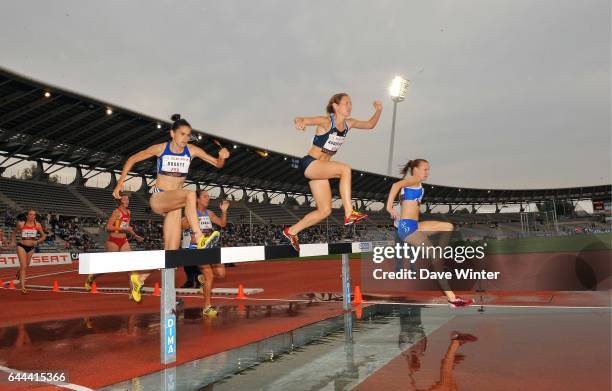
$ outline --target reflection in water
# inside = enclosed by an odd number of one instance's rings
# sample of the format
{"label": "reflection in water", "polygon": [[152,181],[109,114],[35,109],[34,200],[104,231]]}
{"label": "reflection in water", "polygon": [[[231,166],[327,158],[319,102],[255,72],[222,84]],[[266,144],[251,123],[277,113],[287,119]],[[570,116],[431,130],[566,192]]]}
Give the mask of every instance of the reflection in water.
{"label": "reflection in water", "polygon": [[[77,346],[81,349],[94,349],[99,345],[106,346],[107,341],[111,339],[128,343],[142,340],[159,335],[159,312],[134,314],[99,316],[89,316],[78,318],[17,324],[0,328],[0,363],[13,365],[17,368],[30,365],[34,362],[38,364],[36,355],[30,354],[30,349],[41,350],[51,354],[73,346]],[[282,318],[299,316],[307,306],[319,306],[319,303],[292,303],[260,305],[246,305],[241,303],[237,305],[220,307],[219,317],[215,319],[203,318],[200,307],[186,308],[180,312],[177,321],[181,326],[192,323],[200,324],[207,329],[218,329],[234,324],[241,319],[260,320],[276,317]]]}
{"label": "reflection in water", "polygon": [[457,353],[457,349],[462,345],[468,342],[476,342],[478,338],[470,334],[466,334],[455,331],[451,333],[449,345],[441,361],[439,375],[439,380],[434,384],[427,388],[421,388],[417,387],[415,376],[421,368],[421,360],[424,356],[427,348],[427,337],[423,338],[414,345],[405,356],[408,362],[409,374],[410,380],[414,390],[423,391],[435,391],[458,390],[454,375],[454,371],[455,365],[461,363],[465,358],[465,356]]}
{"label": "reflection in water", "polygon": [[[273,389],[286,389],[292,384],[298,384],[309,389],[319,389],[331,386],[338,390],[350,389],[395,358],[405,357],[408,363],[408,370],[416,388],[415,376],[419,373],[427,347],[426,335],[449,319],[444,309],[405,305],[398,306],[383,305],[363,307],[363,320],[357,321],[354,313],[349,313],[305,326],[247,345],[177,366],[175,376],[162,371],[111,386],[106,389],[124,389],[143,390],[165,388],[179,390],[189,389],[218,390],[232,389],[247,377],[255,383],[271,385]],[[25,349],[42,349],[53,354],[63,355],[77,344],[82,352],[93,352],[108,343],[109,338],[126,346],[141,343],[159,335],[159,313],[92,317],[27,324],[0,329],[0,360],[22,367],[32,364],[23,360],[31,355]],[[267,322],[271,318],[287,318],[302,315],[309,307],[322,305],[321,301],[267,305],[248,305],[240,303],[220,308],[219,317],[212,319],[202,316],[201,308],[183,308],[176,321],[185,330],[206,330],[204,334],[238,324],[243,320]],[[453,389],[453,368],[463,357],[456,351],[463,343],[475,341],[475,337],[457,332],[453,334],[440,371],[440,380],[431,389]],[[255,368],[262,363],[267,368],[262,371]],[[277,373],[288,366],[291,370]],[[311,359],[316,351],[317,360]],[[279,370],[269,369],[272,364]],[[405,386],[411,387],[407,378]]]}
{"label": "reflection in water", "polygon": [[425,338],[425,332],[421,317],[422,306],[400,306],[396,309],[400,324],[400,330],[398,342],[398,347],[403,350],[420,340]]}
{"label": "reflection in water", "polygon": [[435,384],[428,388],[418,388],[415,376],[421,371],[421,364],[425,357],[427,351],[428,339],[422,319],[423,306],[384,306],[379,309],[379,313],[383,311],[388,311],[390,315],[396,315],[399,319],[400,325],[400,329],[398,341],[398,346],[402,351],[408,365],[408,372],[413,389],[421,391],[427,390],[431,391],[436,390],[453,390],[457,389],[454,379],[453,370],[456,364],[464,360],[465,356],[457,352],[458,348],[465,343],[478,341],[476,336],[455,331],[452,332],[450,338],[449,345],[441,361],[439,379]]}
{"label": "reflection in water", "polygon": [[[215,389],[220,391],[241,389],[247,384],[253,389],[265,389],[276,390],[287,389],[299,384],[298,389],[318,390],[323,389],[346,390],[352,389],[377,370],[402,354],[406,354],[415,343],[420,343],[426,346],[426,334],[432,331],[432,323],[442,322],[444,317],[428,318],[428,326],[424,326],[421,315],[422,307],[385,305],[361,308],[365,315],[363,320],[358,322],[356,313],[346,313],[340,317],[299,329],[289,333],[292,342],[291,349],[283,351],[283,346],[276,346],[274,360],[252,360],[251,368],[244,368],[241,373],[227,376],[222,380],[215,383]],[[213,390],[210,384],[200,390]],[[432,312],[440,309],[427,309]],[[314,361],[312,354],[317,354]],[[303,336],[298,338],[296,332]]]}

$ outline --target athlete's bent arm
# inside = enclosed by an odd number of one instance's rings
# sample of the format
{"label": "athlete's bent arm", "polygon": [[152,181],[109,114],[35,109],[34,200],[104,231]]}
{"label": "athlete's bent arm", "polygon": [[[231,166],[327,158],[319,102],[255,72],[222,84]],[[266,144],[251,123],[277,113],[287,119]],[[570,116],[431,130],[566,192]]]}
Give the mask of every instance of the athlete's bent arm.
{"label": "athlete's bent arm", "polygon": [[411,179],[403,179],[394,183],[391,188],[388,197],[386,205],[386,210],[395,218],[394,214],[397,213],[393,208],[393,205],[397,195],[401,188],[413,186],[419,183],[415,180]]}
{"label": "athlete's bent arm", "polygon": [[226,227],[227,223],[227,211],[229,207],[229,201],[225,200],[220,204],[220,207],[222,214],[220,219],[213,211],[210,211],[210,218],[212,223],[219,226],[223,228]]}
{"label": "athlete's bent arm", "polygon": [[17,232],[20,228],[20,222],[17,222],[11,236],[11,239],[10,246],[13,247],[16,245],[16,238]]}
{"label": "athlete's bent arm", "polygon": [[353,119],[351,118],[347,120],[348,124],[350,128],[363,129],[373,129],[377,124],[380,118],[382,111],[382,105],[380,101],[374,101],[373,105],[376,111],[369,120],[365,121]]}
{"label": "athlete's bent arm", "polygon": [[120,192],[121,192],[126,176],[136,163],[146,160],[150,158],[158,156],[162,154],[164,144],[156,144],[146,149],[136,153],[128,158],[124,165],[122,170],[121,175],[113,192],[114,198],[119,199],[121,198]]}
{"label": "athlete's bent arm", "polygon": [[294,120],[295,126],[297,130],[304,130],[308,126],[315,126],[326,127],[328,120],[328,118],[324,116],[318,116],[314,117],[296,117]]}
{"label": "athlete's bent arm", "polygon": [[137,234],[134,230],[132,226],[129,226],[124,230],[131,235],[132,235],[133,239],[137,240],[139,242],[143,242],[145,238],[144,237]]}
{"label": "athlete's bent arm", "polygon": [[219,157],[215,158],[207,153],[202,149],[198,147],[193,145],[189,145],[189,149],[193,156],[197,157],[218,168],[223,168],[225,161],[230,155],[229,151],[225,148],[222,148],[219,152]]}
{"label": "athlete's bent arm", "polygon": [[120,232],[125,233],[125,230],[120,228],[115,225],[116,221],[120,219],[120,212],[116,210],[111,214],[105,228],[107,232]]}
{"label": "athlete's bent arm", "polygon": [[45,241],[46,237],[46,235],[40,223],[37,223],[37,231],[39,232],[40,236],[40,237],[37,242],[37,244],[43,243]]}

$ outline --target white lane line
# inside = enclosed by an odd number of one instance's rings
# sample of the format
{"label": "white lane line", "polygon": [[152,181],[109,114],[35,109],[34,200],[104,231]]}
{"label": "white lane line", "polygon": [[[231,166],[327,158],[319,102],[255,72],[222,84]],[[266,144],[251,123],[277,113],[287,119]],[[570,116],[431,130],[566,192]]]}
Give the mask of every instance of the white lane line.
{"label": "white lane line", "polygon": [[43,274],[37,275],[28,276],[26,279],[26,281],[31,280],[29,279],[44,277],[55,275],[71,273],[78,271],[75,269],[71,270],[66,270],[50,273]]}
{"label": "white lane line", "polygon": [[[67,290],[61,290],[58,292],[53,292],[54,293],[68,293],[85,294],[89,294],[94,295],[101,294],[122,295],[126,295],[128,291],[122,292],[98,292],[94,294],[85,291]],[[29,293],[30,291],[35,292],[52,292],[52,286],[47,287],[47,289],[41,289],[37,286],[38,287],[34,287],[26,286]],[[15,291],[20,291],[16,287]],[[4,288],[2,289],[9,290],[8,288]]]}
{"label": "white lane line", "polygon": [[[78,391],[94,391],[93,389],[83,386],[70,383],[63,382],[43,381],[39,381],[35,383],[43,383]],[[8,368],[0,365],[0,371],[2,371],[10,374],[10,373],[14,374],[27,375],[33,371],[28,372],[24,372],[14,369]]]}
{"label": "white lane line", "polygon": [[[475,303],[468,307],[484,307],[507,308],[531,308],[574,309],[612,309],[612,307],[602,306],[561,306],[549,305],[545,306],[539,305],[527,305],[493,304],[483,304]],[[425,302],[421,303],[409,302],[397,302],[375,301],[364,301],[364,304],[384,304],[397,305],[430,306],[449,306],[449,303],[429,303]]]}
{"label": "white lane line", "polygon": [[[130,292],[128,288],[113,288],[113,290],[121,290],[118,292],[99,291],[96,293],[86,292],[84,290],[76,290],[76,286],[74,290],[70,289],[64,290],[60,289],[60,291],[54,293],[69,293],[93,295],[126,295]],[[248,297],[244,299],[237,299],[236,297],[218,296],[211,296],[212,299],[240,300],[259,301],[274,301],[287,302],[310,303],[311,301],[302,299],[292,299],[258,298]],[[43,292],[48,292],[52,290],[52,286],[37,286],[35,287],[27,287],[28,291]],[[176,295],[177,297],[186,298],[201,299],[201,295],[189,294],[191,295]],[[326,303],[323,301],[312,301],[317,303]],[[143,294],[143,296],[154,296],[151,294]]]}
{"label": "white lane line", "polygon": [[[506,308],[536,308],[559,309],[612,309],[610,306],[561,306],[549,305],[545,306],[541,305],[522,305],[500,304],[482,304],[476,303],[470,306],[473,307]],[[364,301],[363,304],[377,304],[400,305],[427,306],[441,306],[439,307],[449,306],[448,303],[409,302]],[[315,302],[328,303],[325,301],[312,301],[304,299],[261,298],[249,297],[243,300],[260,301],[278,301],[306,303]],[[96,294],[124,295],[129,293],[129,288],[111,288],[114,290],[119,290],[119,292],[98,291]],[[75,289],[85,289],[78,287],[71,287],[73,289],[61,290],[55,293],[68,293],[91,294],[93,293],[77,290]],[[37,286],[27,289],[33,291],[47,292],[52,290],[52,286]],[[187,298],[200,298],[201,294],[196,294],[182,295],[180,294],[176,297]],[[235,297],[221,296],[210,296],[214,299],[241,300]],[[143,296],[154,296],[150,294],[143,294]],[[454,308],[459,310],[462,308]]]}
{"label": "white lane line", "polygon": [[[75,269],[71,270],[65,270],[56,272],[37,275],[28,276],[25,281],[27,281],[34,278],[45,277],[55,275],[71,273],[78,271]],[[9,279],[9,281],[3,281],[3,282],[0,286],[0,287],[4,285],[8,285],[11,279],[14,283],[16,283],[20,280],[16,279],[12,279],[11,276],[7,276]]]}

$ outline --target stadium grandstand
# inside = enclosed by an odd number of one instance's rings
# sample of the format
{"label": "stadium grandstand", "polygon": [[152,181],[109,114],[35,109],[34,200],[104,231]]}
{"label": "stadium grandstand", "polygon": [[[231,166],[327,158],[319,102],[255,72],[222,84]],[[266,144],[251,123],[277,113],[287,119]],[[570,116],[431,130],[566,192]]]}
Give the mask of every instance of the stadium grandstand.
{"label": "stadium grandstand", "polygon": [[[111,195],[120,169],[128,156],[148,146],[168,139],[168,122],[32,80],[0,68],[0,214],[5,217],[0,221],[0,227],[8,238],[18,215],[31,208],[36,210],[50,235],[42,249],[74,248],[89,250],[102,249],[103,233],[100,228],[116,205]],[[314,208],[308,186],[297,168],[298,157],[227,139],[196,130],[193,142],[215,156],[219,144],[232,149],[232,157],[223,169],[219,170],[195,160],[186,186],[211,191],[211,209],[216,210],[221,199],[230,199],[229,224],[222,234],[222,245],[275,244],[282,240],[281,227],[293,223]],[[427,183],[421,219],[442,217],[456,225],[460,234],[466,239],[511,238],[529,235],[562,235],[609,230],[611,185],[552,189],[507,190],[462,188]],[[327,220],[303,233],[302,243],[327,242],[348,239],[370,239],[381,236],[390,237],[393,231],[392,221],[382,207],[394,178],[368,172],[353,170],[353,201],[360,209],[368,211],[370,217],[368,225],[347,229],[342,225],[343,212],[337,207]],[[161,242],[161,219],[148,209],[148,194],[154,181],[154,161],[150,160],[136,166],[127,178],[140,180],[141,185],[131,192],[130,204],[135,230],[147,237],[142,248],[160,248]],[[69,183],[56,183],[53,174],[66,169],[75,170],[74,179]],[[10,168],[29,161],[32,167],[26,175],[10,175]],[[93,186],[93,178],[110,175],[110,182],[104,187]],[[594,204],[593,212],[581,210],[580,204]],[[333,200],[338,205],[337,183]]]}

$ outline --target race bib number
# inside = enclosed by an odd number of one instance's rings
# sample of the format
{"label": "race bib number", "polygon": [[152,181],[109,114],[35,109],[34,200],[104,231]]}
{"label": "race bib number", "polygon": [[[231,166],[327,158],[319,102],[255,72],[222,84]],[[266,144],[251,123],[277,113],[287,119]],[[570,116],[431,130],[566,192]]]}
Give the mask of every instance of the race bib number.
{"label": "race bib number", "polygon": [[162,171],[174,173],[187,174],[189,169],[190,161],[190,157],[186,156],[179,156],[165,155],[162,159]]}
{"label": "race bib number", "polygon": [[342,145],[344,141],[344,139],[346,138],[333,133],[329,135],[328,139],[324,145],[323,147],[323,151],[330,154],[334,154]]}
{"label": "race bib number", "polygon": [[199,217],[199,226],[202,231],[207,230],[212,230],[213,228],[212,223],[209,217],[207,216],[201,216],[203,217]]}
{"label": "race bib number", "polygon": [[26,238],[29,239],[36,238],[37,234],[37,230],[26,229],[21,231],[21,238],[26,239]]}

